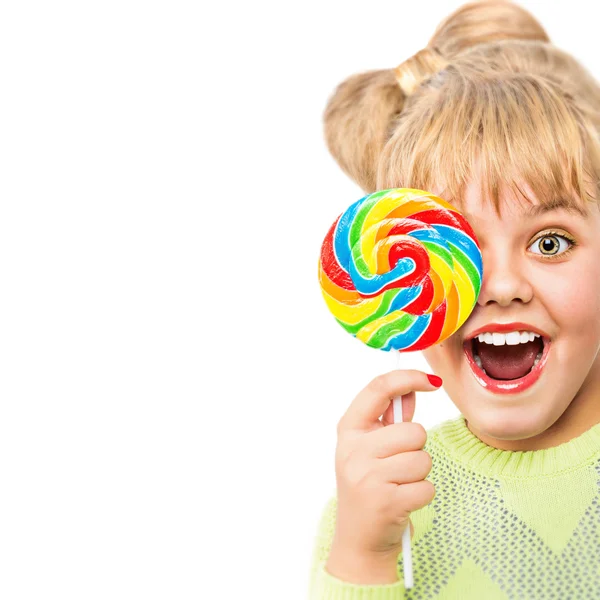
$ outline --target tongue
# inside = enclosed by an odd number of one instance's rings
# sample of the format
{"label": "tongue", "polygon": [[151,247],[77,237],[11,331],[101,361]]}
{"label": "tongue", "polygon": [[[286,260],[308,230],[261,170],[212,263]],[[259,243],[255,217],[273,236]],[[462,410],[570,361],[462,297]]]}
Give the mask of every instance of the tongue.
{"label": "tongue", "polygon": [[482,366],[488,375],[496,379],[506,380],[520,378],[527,374],[533,366],[536,356],[542,349],[542,343],[540,338],[536,338],[533,342],[529,342],[525,344],[511,345],[503,345],[497,346],[484,343],[480,343],[475,339],[475,348],[481,360]]}

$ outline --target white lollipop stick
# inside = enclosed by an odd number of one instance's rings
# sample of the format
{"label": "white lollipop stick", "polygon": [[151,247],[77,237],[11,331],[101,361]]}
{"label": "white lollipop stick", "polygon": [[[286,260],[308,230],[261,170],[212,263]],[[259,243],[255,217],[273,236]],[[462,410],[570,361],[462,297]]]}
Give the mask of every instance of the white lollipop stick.
{"label": "white lollipop stick", "polygon": [[[409,523],[403,534],[402,543],[402,549],[404,569],[404,584],[406,589],[413,588],[412,560],[411,549],[411,536],[410,523]],[[394,423],[403,422],[402,396],[393,398],[393,405]],[[399,369],[401,365],[401,355],[400,351],[396,351],[396,369]]]}

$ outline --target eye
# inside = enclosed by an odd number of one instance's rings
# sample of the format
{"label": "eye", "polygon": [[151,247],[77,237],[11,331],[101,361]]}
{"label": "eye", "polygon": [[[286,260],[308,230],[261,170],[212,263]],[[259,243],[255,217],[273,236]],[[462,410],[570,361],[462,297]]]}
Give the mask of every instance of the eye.
{"label": "eye", "polygon": [[567,254],[571,251],[572,247],[575,245],[575,241],[568,237],[554,232],[547,232],[536,239],[529,248],[535,248],[539,250],[539,252],[532,250],[534,254],[539,254],[543,256],[551,258],[555,256]]}

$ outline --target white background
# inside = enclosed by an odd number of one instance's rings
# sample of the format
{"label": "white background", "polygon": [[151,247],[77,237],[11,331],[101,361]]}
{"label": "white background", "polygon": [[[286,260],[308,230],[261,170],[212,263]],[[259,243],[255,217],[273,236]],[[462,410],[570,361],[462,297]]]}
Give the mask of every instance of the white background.
{"label": "white background", "polygon": [[[334,455],[337,422],[353,398],[373,377],[394,367],[390,355],[367,348],[343,331],[327,310],[318,287],[317,262],[322,239],[338,214],[364,194],[339,168],[324,146],[321,117],[329,95],[344,78],[367,69],[392,68],[426,45],[438,23],[461,2],[310,1],[300,2],[19,2],[0,6],[0,347],[0,597],[4,600],[55,598],[80,599],[305,598],[316,520],[335,489]],[[581,60],[598,78],[597,23],[591,2],[521,2],[539,18],[555,43]],[[415,419],[428,428],[459,413],[442,391],[418,395]],[[404,367],[430,371],[420,353],[404,355]]]}

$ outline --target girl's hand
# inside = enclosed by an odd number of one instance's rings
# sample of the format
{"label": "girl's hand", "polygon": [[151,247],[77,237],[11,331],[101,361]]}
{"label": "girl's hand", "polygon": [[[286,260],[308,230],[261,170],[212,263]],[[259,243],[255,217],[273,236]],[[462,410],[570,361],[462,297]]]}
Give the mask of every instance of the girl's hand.
{"label": "girl's hand", "polygon": [[[432,391],[439,388],[430,382],[424,372],[416,370],[395,370],[372,380],[355,398],[338,424],[335,462],[337,486],[337,513],[335,533],[326,569],[333,575],[357,583],[368,583],[367,578],[374,579],[373,583],[387,579],[396,580],[396,562],[402,546],[402,535],[407,526],[414,530],[409,518],[411,512],[429,504],[435,496],[435,488],[430,481],[425,480],[432,467],[431,456],[423,450],[428,435],[422,425],[410,422],[415,412],[415,391]],[[394,423],[392,398],[403,395],[403,423]],[[365,565],[365,571],[360,573],[360,565]]]}

